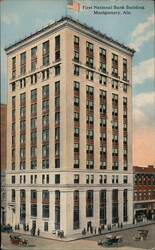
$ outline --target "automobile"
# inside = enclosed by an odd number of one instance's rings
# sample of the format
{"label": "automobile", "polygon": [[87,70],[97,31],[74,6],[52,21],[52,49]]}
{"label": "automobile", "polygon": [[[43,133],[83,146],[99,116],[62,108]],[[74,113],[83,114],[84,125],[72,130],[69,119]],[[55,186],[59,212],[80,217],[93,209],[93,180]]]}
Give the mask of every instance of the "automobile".
{"label": "automobile", "polygon": [[28,240],[24,239],[19,235],[15,234],[11,234],[13,235],[10,235],[10,240],[12,244],[17,245],[24,246],[28,246]]}
{"label": "automobile", "polygon": [[122,236],[110,235],[109,235],[105,238],[107,239],[100,240],[98,243],[98,245],[105,246],[114,246],[121,245],[119,244],[123,241]]}
{"label": "automobile", "polygon": [[137,232],[133,237],[134,240],[144,240],[148,238],[148,236],[149,230],[145,230],[141,229],[143,230],[137,230]]}
{"label": "automobile", "polygon": [[10,233],[14,232],[13,231],[12,227],[9,225],[2,225],[1,228],[1,232]]}

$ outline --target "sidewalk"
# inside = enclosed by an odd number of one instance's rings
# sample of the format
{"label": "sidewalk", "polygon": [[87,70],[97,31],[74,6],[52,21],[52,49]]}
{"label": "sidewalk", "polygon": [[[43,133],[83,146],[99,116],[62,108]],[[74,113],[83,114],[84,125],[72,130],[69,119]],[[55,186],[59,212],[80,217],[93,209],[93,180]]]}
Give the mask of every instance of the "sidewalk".
{"label": "sidewalk", "polygon": [[[98,232],[97,234],[86,233],[86,235],[79,234],[69,235],[65,235],[65,237],[61,239],[55,235],[51,234],[52,233],[47,233],[41,232],[39,238],[42,238],[54,240],[65,242],[69,242],[82,239],[90,238],[95,236],[99,236]],[[155,221],[151,221],[149,222],[145,222],[134,224],[125,225],[121,228],[116,227],[111,229],[111,230],[104,229],[104,231],[102,231],[101,235],[104,235],[110,233],[110,234],[113,233],[119,232],[130,229],[137,228],[153,224],[155,224]],[[30,232],[31,231],[27,232],[23,230],[15,230],[14,233],[26,235],[30,235],[31,236]],[[39,236],[35,236],[33,237],[37,237]]]}

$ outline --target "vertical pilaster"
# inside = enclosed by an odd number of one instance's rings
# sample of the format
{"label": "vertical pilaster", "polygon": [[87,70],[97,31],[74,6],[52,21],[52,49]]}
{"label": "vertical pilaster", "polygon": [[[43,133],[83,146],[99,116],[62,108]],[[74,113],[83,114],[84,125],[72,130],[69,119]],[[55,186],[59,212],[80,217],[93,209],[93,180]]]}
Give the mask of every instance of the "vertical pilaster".
{"label": "vertical pilaster", "polygon": [[107,194],[106,205],[106,209],[107,221],[107,225],[111,225],[112,223],[112,190],[107,190]]}
{"label": "vertical pilaster", "polygon": [[118,193],[118,213],[119,223],[123,223],[123,190],[119,190]]}

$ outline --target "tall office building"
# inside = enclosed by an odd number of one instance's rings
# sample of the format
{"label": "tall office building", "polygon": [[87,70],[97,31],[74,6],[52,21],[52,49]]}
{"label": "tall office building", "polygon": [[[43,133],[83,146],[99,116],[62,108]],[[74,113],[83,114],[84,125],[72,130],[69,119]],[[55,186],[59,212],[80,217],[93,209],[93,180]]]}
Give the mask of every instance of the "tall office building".
{"label": "tall office building", "polygon": [[96,227],[103,224],[108,225],[114,225],[118,223],[133,223],[133,217],[132,134],[132,79],[131,75],[133,50],[82,24],[68,17],[65,17],[5,49],[8,56],[8,117],[7,150],[8,154],[7,171],[7,219],[12,225],[25,223],[38,228],[42,231],[51,232],[56,229],[64,230],[65,235],[81,232],[84,227],[89,230],[91,226]]}

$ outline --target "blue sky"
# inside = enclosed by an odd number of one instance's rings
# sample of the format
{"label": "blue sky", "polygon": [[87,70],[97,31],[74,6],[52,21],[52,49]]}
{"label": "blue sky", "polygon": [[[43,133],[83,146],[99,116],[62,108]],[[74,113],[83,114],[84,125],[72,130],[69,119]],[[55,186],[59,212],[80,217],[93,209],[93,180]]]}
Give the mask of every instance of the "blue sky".
{"label": "blue sky", "polygon": [[[69,15],[83,23],[84,23],[119,41],[136,49],[135,55],[133,59],[133,90],[134,132],[144,134],[147,128],[152,132],[151,137],[151,141],[148,148],[153,146],[155,149],[155,133],[154,129],[155,125],[155,93],[154,70],[154,29],[154,0],[137,0],[132,1],[124,0],[78,0],[80,3],[80,13],[67,8],[67,1],[63,0],[2,0],[1,3],[1,82],[1,103],[7,103],[7,90],[6,67],[6,58],[4,48],[27,35],[56,20],[60,19],[62,16]],[[144,9],[134,8],[130,10],[131,14],[127,15],[95,15],[93,9],[87,10],[83,10],[83,6],[100,6],[104,7],[112,6],[112,11],[121,11],[114,9],[114,6],[121,7],[119,6],[140,7],[144,7]],[[152,152],[151,160],[146,157],[147,162],[155,164],[155,152]],[[139,140],[137,145],[135,143],[135,151],[139,146]],[[143,164],[138,161],[137,164]],[[133,138],[136,142],[136,137]]]}

